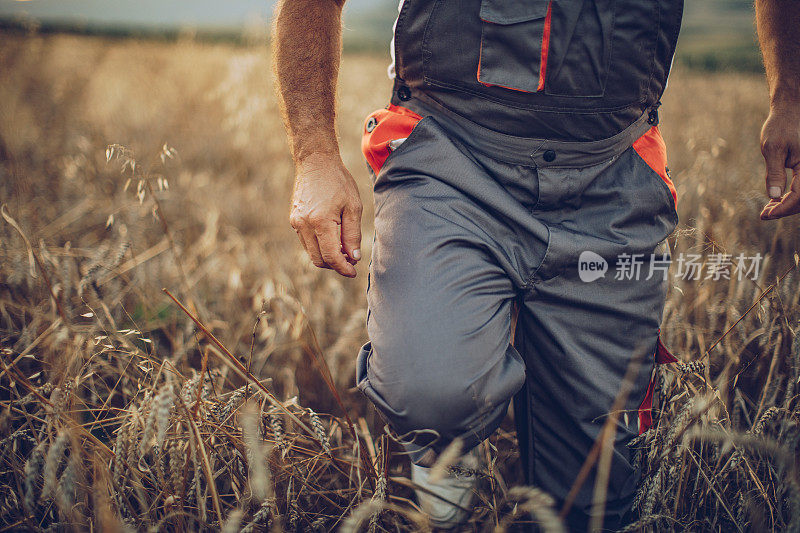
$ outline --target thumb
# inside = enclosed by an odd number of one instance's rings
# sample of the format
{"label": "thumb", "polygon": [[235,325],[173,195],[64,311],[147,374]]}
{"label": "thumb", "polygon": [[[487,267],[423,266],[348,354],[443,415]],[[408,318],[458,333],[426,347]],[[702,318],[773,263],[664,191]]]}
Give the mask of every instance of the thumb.
{"label": "thumb", "polygon": [[342,245],[346,254],[353,260],[357,261],[361,259],[361,252],[360,248],[361,242],[361,206],[356,207],[347,207],[343,210],[342,217],[341,231]]}
{"label": "thumb", "polygon": [[[778,202],[773,200],[765,208],[762,218],[769,220],[783,217],[800,213],[800,164],[793,169],[793,178],[788,193]],[[771,206],[769,210],[766,209]]]}
{"label": "thumb", "polygon": [[783,196],[786,183],[786,171],[785,167],[786,161],[786,153],[785,149],[781,149],[772,148],[763,151],[766,164],[766,187],[768,195],[772,199],[778,199]]}

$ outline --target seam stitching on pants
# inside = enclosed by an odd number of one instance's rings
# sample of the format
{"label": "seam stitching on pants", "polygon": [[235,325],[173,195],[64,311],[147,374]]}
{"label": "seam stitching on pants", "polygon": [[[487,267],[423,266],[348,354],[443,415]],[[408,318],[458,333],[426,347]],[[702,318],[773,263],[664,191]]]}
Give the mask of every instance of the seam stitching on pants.
{"label": "seam stitching on pants", "polygon": [[529,290],[533,288],[536,284],[535,277],[540,270],[544,264],[549,254],[552,242],[552,230],[549,224],[541,222],[546,228],[548,232],[548,237],[547,244],[544,255],[540,263],[536,268],[531,274],[526,282],[523,287],[524,290]]}
{"label": "seam stitching on pants", "polygon": [[480,433],[485,427],[488,415],[490,411],[486,406],[482,406],[479,404],[477,391],[474,383],[471,383],[469,386],[474,404],[478,410],[479,415],[474,428],[471,430],[480,440]]}

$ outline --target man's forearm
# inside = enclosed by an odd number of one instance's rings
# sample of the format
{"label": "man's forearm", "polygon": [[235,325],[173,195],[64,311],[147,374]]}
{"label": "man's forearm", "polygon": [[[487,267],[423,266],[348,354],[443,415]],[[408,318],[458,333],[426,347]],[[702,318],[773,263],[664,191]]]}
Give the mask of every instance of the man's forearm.
{"label": "man's forearm", "polygon": [[360,225],[362,206],[356,183],[341,161],[335,127],[336,89],[341,52],[341,14],[344,0],[280,0],[274,34],[274,66],[279,97],[296,169],[296,175],[289,220],[314,265],[323,268],[332,268],[345,277],[356,277],[354,265],[361,257],[360,245],[361,233]]}
{"label": "man's forearm", "polygon": [[783,101],[800,102],[800,29],[797,24],[800,19],[800,0],[755,0],[757,28],[770,92],[770,99],[773,104]]}
{"label": "man's forearm", "polygon": [[280,103],[289,138],[290,147],[296,164],[300,164],[309,156],[316,153],[338,155],[338,146],[335,127],[335,108],[336,86],[341,53],[341,13],[344,0],[281,0],[276,18],[274,36],[274,66]]}

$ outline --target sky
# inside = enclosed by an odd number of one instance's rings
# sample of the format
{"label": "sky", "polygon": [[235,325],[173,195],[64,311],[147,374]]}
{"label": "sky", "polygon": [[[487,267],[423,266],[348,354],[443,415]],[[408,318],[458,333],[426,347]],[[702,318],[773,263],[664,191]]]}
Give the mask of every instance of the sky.
{"label": "sky", "polygon": [[[73,23],[81,25],[108,27],[168,27],[195,26],[201,28],[221,28],[240,27],[257,17],[266,20],[271,16],[274,6],[274,0],[0,0],[0,18],[12,18],[25,14],[45,23]],[[345,14],[356,14],[377,9],[385,10],[387,5],[396,4],[396,0],[348,0]]]}

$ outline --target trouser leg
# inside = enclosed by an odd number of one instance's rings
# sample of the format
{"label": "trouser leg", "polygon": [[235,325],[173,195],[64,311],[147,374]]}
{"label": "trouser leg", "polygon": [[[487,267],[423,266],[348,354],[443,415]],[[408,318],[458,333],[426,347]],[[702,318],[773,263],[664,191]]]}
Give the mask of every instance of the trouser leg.
{"label": "trouser leg", "polygon": [[460,437],[465,451],[481,442],[497,428],[507,411],[509,401],[524,382],[525,370],[521,357],[509,342],[512,301],[517,293],[491,236],[505,231],[483,204],[454,181],[466,180],[465,188],[485,183],[484,196],[499,187],[476,165],[443,138],[433,125],[420,124],[408,144],[388,160],[375,185],[376,219],[368,298],[368,330],[370,341],[359,354],[357,377],[359,386],[398,435],[414,463],[429,466],[450,442]]}
{"label": "trouser leg", "polygon": [[[528,411],[519,425],[520,444],[526,446],[530,482],[555,496],[563,504],[594,444],[612,413],[612,406],[623,388],[623,379],[630,379],[629,391],[616,416],[614,446],[607,486],[601,489],[606,492],[605,514],[607,527],[619,524],[629,509],[641,475],[633,466],[632,451],[626,446],[638,432],[637,411],[649,383],[658,328],[644,319],[636,325],[629,319],[602,314],[583,313],[581,306],[571,306],[562,302],[545,304],[540,300],[531,303],[521,315],[516,346],[524,355],[528,371],[524,397],[518,396],[517,412]],[[579,491],[569,518],[574,529],[584,529],[592,510],[596,478],[594,469]]]}
{"label": "trouser leg", "polygon": [[[575,498],[568,520],[571,530],[586,530],[597,491],[604,492],[605,529],[619,527],[626,519],[641,475],[634,467],[628,444],[639,432],[637,411],[646,392],[652,369],[668,282],[664,271],[659,269],[668,250],[664,240],[677,221],[668,188],[631,149],[609,164],[579,171],[539,169],[542,197],[540,217],[548,223],[551,235],[547,254],[535,276],[520,312],[515,343],[527,366],[525,391],[515,398],[519,436],[529,482],[551,493],[562,506],[611,412],[616,399],[623,393],[622,409],[616,416],[612,458],[607,485],[596,487],[596,464]],[[608,271],[597,279],[585,270],[582,279],[579,262],[582,253],[588,251],[608,262]],[[623,391],[626,378],[628,393]]]}

